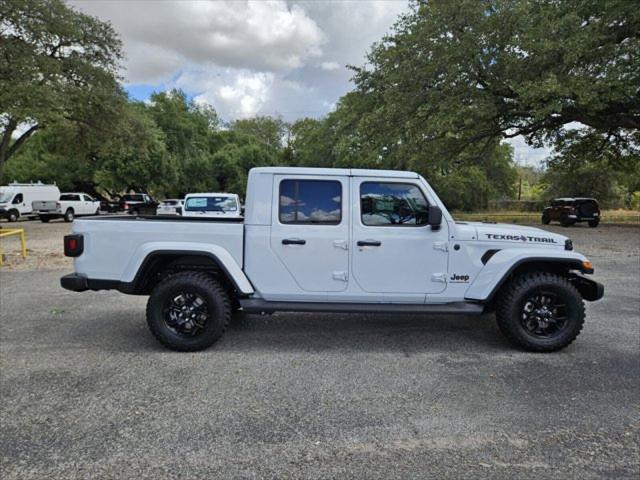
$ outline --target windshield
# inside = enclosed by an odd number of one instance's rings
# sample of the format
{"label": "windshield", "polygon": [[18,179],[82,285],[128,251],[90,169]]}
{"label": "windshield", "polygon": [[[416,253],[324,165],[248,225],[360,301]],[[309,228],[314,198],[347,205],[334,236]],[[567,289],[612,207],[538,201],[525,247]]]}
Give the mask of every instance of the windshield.
{"label": "windshield", "polygon": [[163,207],[164,206],[173,206],[178,205],[178,201],[176,200],[166,200],[162,202]]}
{"label": "windshield", "polygon": [[7,203],[12,199],[13,195],[13,191],[6,191],[0,190],[0,203]]}
{"label": "windshield", "polygon": [[204,211],[219,212],[233,212],[237,211],[237,203],[234,197],[190,197],[186,202],[185,209],[188,211],[199,211],[206,212]]}

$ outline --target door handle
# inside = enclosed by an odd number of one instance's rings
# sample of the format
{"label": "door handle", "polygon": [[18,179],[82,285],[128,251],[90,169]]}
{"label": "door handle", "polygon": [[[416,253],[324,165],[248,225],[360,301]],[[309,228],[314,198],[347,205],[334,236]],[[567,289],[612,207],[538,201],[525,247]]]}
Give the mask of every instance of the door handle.
{"label": "door handle", "polygon": [[377,247],[382,245],[381,241],[371,240],[360,240],[362,241],[357,241],[357,246],[361,247],[366,246],[373,246]]}
{"label": "door handle", "polygon": [[283,239],[282,242],[283,245],[305,245],[307,240],[295,238],[290,238],[288,239]]}

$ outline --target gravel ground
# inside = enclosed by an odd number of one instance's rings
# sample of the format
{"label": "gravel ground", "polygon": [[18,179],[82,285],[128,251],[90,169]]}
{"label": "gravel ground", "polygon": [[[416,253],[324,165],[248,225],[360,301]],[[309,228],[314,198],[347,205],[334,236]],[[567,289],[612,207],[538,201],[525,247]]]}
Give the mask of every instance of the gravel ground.
{"label": "gravel ground", "polygon": [[0,270],[0,467],[3,479],[82,478],[571,478],[636,478],[640,477],[640,228],[629,226],[549,228],[572,236],[576,249],[590,256],[596,267],[596,277],[607,286],[604,300],[587,305],[587,324],[576,342],[560,353],[530,354],[513,350],[498,333],[493,317],[447,317],[374,315],[278,314],[271,317],[248,316],[232,325],[225,338],[208,351],[193,354],[175,353],[160,348],[148,333],[144,319],[145,298],[125,296],[115,292],[70,293],[60,288],[57,279],[72,268],[55,257],[68,224],[24,222],[32,255],[40,259]]}

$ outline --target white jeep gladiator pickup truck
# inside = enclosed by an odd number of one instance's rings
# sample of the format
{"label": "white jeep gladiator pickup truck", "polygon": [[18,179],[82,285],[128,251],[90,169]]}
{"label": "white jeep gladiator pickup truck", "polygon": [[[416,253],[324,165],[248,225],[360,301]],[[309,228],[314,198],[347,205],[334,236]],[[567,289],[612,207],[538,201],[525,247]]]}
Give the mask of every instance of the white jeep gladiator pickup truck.
{"label": "white jeep gladiator pickup truck", "polygon": [[584,302],[601,299],[605,287],[583,275],[593,273],[593,267],[586,257],[574,251],[571,239],[536,228],[509,225],[455,222],[426,180],[413,172],[342,169],[267,167],[249,171],[245,218],[133,217],[98,217],[74,220],[72,234],[64,238],[65,255],[74,257],[75,272],[61,278],[62,287],[75,291],[115,289],[127,294],[148,295],[147,321],[153,335],[170,350],[191,351],[207,348],[222,336],[234,310],[263,314],[284,311],[461,314],[470,315],[495,312],[499,328],[513,344],[530,351],[553,351],[565,347],[577,337],[585,320]]}

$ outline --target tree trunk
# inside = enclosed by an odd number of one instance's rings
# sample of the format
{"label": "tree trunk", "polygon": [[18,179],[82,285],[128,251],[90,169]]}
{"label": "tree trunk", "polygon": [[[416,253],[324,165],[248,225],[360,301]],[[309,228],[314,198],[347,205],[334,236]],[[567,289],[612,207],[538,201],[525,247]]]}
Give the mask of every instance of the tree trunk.
{"label": "tree trunk", "polygon": [[0,184],[4,182],[4,170],[6,163],[12,155],[16,153],[20,147],[24,144],[28,137],[41,127],[37,124],[32,126],[21,134],[13,143],[11,142],[12,136],[18,125],[18,121],[12,118],[10,118],[6,125],[0,141]]}

